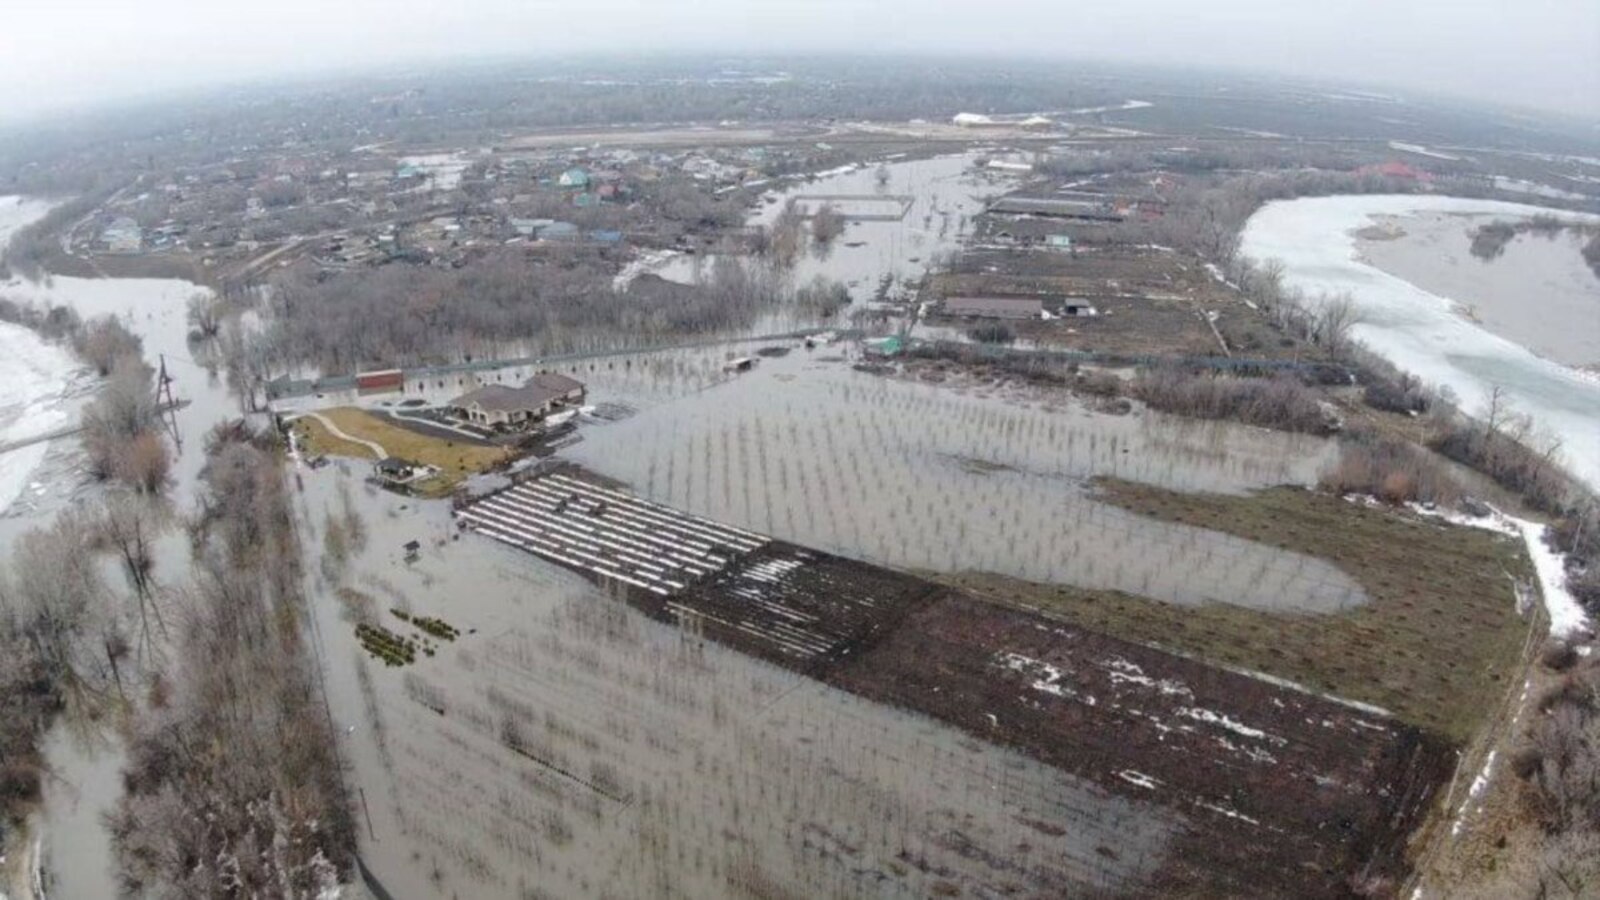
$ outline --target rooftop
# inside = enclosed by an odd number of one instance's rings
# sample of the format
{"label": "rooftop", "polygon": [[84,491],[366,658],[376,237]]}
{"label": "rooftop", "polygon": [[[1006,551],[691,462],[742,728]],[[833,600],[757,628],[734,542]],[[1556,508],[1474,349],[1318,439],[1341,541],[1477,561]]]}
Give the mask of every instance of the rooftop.
{"label": "rooftop", "polygon": [[552,401],[562,398],[573,390],[583,390],[583,384],[569,377],[553,373],[541,373],[528,380],[523,386],[516,388],[500,385],[490,385],[482,387],[456,398],[450,405],[461,408],[476,406],[484,410],[508,412],[541,409]]}

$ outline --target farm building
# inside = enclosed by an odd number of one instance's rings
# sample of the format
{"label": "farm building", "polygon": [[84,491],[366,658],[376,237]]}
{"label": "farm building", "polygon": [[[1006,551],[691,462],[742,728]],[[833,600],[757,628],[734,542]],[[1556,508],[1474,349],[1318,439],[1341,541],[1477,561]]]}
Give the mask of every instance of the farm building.
{"label": "farm building", "polygon": [[1118,212],[1112,204],[1104,201],[1037,197],[1012,196],[999,199],[988,208],[991,213],[1037,216],[1085,221],[1122,221],[1126,214]]}
{"label": "farm building", "polygon": [[403,390],[403,372],[397,369],[371,371],[358,373],[356,377],[358,393],[363,394],[383,393],[399,391]]}
{"label": "farm building", "polygon": [[476,425],[499,428],[514,428],[541,421],[553,412],[582,400],[585,392],[584,384],[574,379],[554,373],[543,373],[533,377],[520,388],[492,385],[481,387],[451,401],[449,407],[455,415]]}
{"label": "farm building", "polygon": [[945,315],[975,318],[1020,319],[1041,319],[1044,308],[1043,299],[1035,297],[975,297],[949,297],[942,302]]}

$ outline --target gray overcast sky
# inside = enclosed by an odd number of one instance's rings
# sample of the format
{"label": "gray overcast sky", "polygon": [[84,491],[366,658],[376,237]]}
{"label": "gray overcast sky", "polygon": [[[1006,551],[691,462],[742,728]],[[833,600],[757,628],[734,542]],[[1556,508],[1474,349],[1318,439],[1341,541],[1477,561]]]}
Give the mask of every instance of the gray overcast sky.
{"label": "gray overcast sky", "polygon": [[467,59],[477,54],[716,50],[724,53],[829,50],[910,52],[935,50],[1260,68],[1294,75],[1374,82],[1575,113],[1600,122],[1600,0],[1005,0],[429,0],[5,0],[0,24],[0,116],[47,112],[54,106],[227,79],[409,61]]}

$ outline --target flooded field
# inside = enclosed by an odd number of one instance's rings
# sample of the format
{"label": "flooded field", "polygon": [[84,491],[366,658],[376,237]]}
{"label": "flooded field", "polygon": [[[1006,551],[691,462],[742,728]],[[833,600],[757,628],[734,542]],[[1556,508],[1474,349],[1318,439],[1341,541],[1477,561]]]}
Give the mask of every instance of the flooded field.
{"label": "flooded field", "polygon": [[[877,705],[651,620],[562,569],[474,535],[453,540],[447,504],[421,505],[355,488],[356,503],[368,515],[369,547],[318,596],[316,616],[332,708],[362,805],[363,861],[393,896],[555,897],[870,896],[996,895],[1081,896],[1133,892],[1161,865],[1176,823],[1170,814],[930,720]],[[405,631],[391,609],[445,620],[460,633],[404,667],[390,667],[368,657],[353,637],[355,617]],[[302,473],[309,521],[336,507],[337,469]],[[416,563],[401,563],[401,544],[412,539],[425,545]]]}
{"label": "flooded field", "polygon": [[1356,245],[1363,259],[1377,268],[1454,302],[1461,311],[1488,329],[1546,358],[1565,365],[1600,369],[1600,277],[1589,269],[1580,255],[1584,237],[1570,231],[1547,236],[1523,232],[1510,241],[1501,255],[1488,261],[1471,255],[1472,234],[1481,226],[1497,221],[1518,221],[1498,215],[1460,215],[1421,212],[1404,216],[1382,216],[1376,220],[1382,235],[1361,239]]}
{"label": "flooded field", "polygon": [[[305,540],[342,509],[341,490],[367,520],[366,548],[343,565],[324,564],[313,615],[332,711],[361,804],[363,860],[374,880],[396,896],[851,897],[1148,895],[1163,890],[1238,891],[1246,884],[1296,885],[1306,897],[1339,894],[1346,871],[1392,872],[1393,848],[1437,783],[1439,757],[1410,730],[1374,713],[954,595],[920,580],[719,527],[559,474],[537,479],[462,513],[503,532],[497,542],[456,530],[447,504],[378,494],[336,467],[298,473]],[[811,653],[805,643],[865,609],[899,607],[882,624]],[[386,664],[358,641],[358,623],[412,641],[414,652]],[[589,550],[602,568],[632,561],[608,591],[574,573],[606,574],[577,558]],[[575,536],[558,550],[506,546],[508,533],[553,540],[559,530]],[[623,581],[677,558],[669,578],[626,589]],[[690,534],[703,534],[722,555],[686,554]],[[414,561],[402,561],[407,541],[422,545]],[[1347,823],[1341,831],[1321,829],[1328,816]]]}
{"label": "flooded field", "polygon": [[797,543],[889,566],[947,572],[982,570],[1034,580],[1116,589],[1177,603],[1220,601],[1264,608],[1327,612],[1361,603],[1364,594],[1348,576],[1321,561],[1217,533],[1147,520],[1093,500],[1091,478],[1110,476],[1180,489],[1236,492],[1267,485],[1312,483],[1332,452],[1329,441],[1223,424],[1188,422],[1150,413],[1118,416],[1093,413],[1069,400],[1003,396],[995,389],[958,390],[866,375],[798,351],[729,382],[652,408],[621,422],[586,429],[584,441],[562,455],[628,484],[650,499]]}

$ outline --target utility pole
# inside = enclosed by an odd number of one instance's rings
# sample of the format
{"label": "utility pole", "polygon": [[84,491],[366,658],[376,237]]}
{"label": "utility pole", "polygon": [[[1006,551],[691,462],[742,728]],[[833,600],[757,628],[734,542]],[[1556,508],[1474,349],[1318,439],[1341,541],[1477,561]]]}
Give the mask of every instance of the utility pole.
{"label": "utility pole", "polygon": [[182,442],[176,417],[177,402],[173,394],[171,386],[175,379],[169,374],[163,353],[159,357],[160,363],[156,387],[156,400],[158,410],[174,441],[176,449],[181,456]]}

